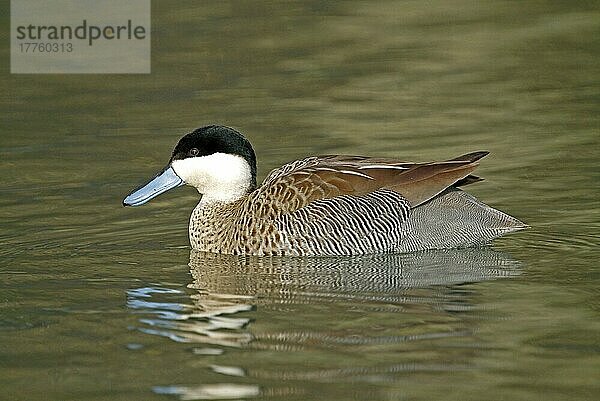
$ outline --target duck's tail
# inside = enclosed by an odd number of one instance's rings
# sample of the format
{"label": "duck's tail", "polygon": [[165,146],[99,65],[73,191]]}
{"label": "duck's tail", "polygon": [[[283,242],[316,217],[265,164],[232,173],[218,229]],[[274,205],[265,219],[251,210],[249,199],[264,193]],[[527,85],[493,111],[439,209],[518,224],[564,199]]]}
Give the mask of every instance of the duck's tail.
{"label": "duck's tail", "polygon": [[403,228],[405,232],[404,239],[400,244],[397,251],[402,252],[410,252],[428,249],[442,249],[483,245],[500,236],[527,228],[528,226],[514,217],[493,208],[481,202],[471,195],[455,187],[446,190],[429,201],[413,209]]}

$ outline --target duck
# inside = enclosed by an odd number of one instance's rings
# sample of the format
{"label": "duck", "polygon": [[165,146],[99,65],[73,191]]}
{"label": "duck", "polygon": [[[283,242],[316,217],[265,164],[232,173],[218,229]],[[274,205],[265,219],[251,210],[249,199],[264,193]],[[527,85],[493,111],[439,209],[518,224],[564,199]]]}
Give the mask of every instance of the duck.
{"label": "duck", "polygon": [[182,137],[174,148],[168,163],[155,177],[126,196],[123,206],[139,206],[172,189],[185,185],[195,187],[202,197],[192,212],[189,223],[189,239],[192,250],[215,253],[262,256],[336,256],[384,253],[403,253],[427,250],[482,246],[501,236],[527,228],[521,221],[480,201],[461,188],[483,180],[472,174],[488,151],[477,151],[444,161],[422,163],[401,161],[393,158],[337,155],[311,156],[290,162],[271,171],[258,187],[257,182],[257,164],[254,149],[246,137],[234,128],[220,125],[208,125],[196,129]]}

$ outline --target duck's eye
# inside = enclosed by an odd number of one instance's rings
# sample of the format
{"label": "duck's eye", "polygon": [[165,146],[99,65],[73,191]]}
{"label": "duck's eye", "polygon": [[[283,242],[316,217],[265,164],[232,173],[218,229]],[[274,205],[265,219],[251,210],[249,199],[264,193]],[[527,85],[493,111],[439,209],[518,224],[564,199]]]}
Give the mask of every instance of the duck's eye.
{"label": "duck's eye", "polygon": [[189,154],[192,156],[197,156],[199,154],[199,150],[196,148],[192,148],[191,150],[190,148]]}

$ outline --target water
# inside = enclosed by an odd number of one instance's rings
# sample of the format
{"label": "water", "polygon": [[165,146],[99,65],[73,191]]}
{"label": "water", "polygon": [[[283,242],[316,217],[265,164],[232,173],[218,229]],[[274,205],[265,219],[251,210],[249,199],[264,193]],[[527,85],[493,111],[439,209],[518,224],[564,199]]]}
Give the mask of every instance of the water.
{"label": "water", "polygon": [[[152,75],[9,75],[6,62],[0,68],[3,131],[0,137],[0,295],[0,398],[11,400],[121,400],[282,399],[291,400],[493,399],[596,400],[600,393],[598,249],[600,226],[598,151],[600,143],[600,9],[591,2],[406,2],[212,2],[154,2]],[[305,155],[330,153],[393,156],[416,161],[443,159],[474,150],[491,150],[477,172],[487,180],[468,189],[474,196],[529,223],[532,229],[497,241],[492,248],[354,258],[258,259],[190,253],[187,243],[187,218],[198,197],[191,188],[177,189],[136,210],[121,208],[122,197],[162,167],[178,137],[193,127],[214,122],[232,125],[246,133],[257,149],[261,179],[272,168]],[[0,28],[8,35],[8,20]]]}

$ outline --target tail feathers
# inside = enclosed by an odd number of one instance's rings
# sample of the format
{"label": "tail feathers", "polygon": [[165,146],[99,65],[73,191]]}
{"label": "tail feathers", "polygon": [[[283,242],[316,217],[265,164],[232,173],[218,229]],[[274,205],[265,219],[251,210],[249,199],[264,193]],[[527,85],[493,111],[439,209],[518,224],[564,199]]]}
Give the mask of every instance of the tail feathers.
{"label": "tail feathers", "polygon": [[[473,152],[466,154],[460,156],[449,161],[468,161],[472,163],[476,162],[489,154],[489,151],[476,151],[478,152]],[[453,186],[458,187],[469,185],[478,182],[483,181],[483,179],[477,176],[473,175],[468,175],[455,183]]]}
{"label": "tail feathers", "polygon": [[480,177],[473,175],[468,175],[468,176],[456,182],[453,186],[456,187],[460,187],[472,184],[479,182],[484,181],[484,179]]}
{"label": "tail feathers", "polygon": [[448,161],[464,161],[475,162],[481,159],[486,156],[491,152],[488,151],[475,151],[477,152],[473,152],[466,154],[460,156],[450,160]]}
{"label": "tail feathers", "polygon": [[425,203],[413,209],[409,218],[403,225],[404,239],[399,245],[397,251],[402,252],[410,252],[428,249],[445,249],[483,245],[498,237],[527,228],[528,226],[512,216],[495,209],[479,201],[471,195],[457,188],[449,188],[440,195]]}

